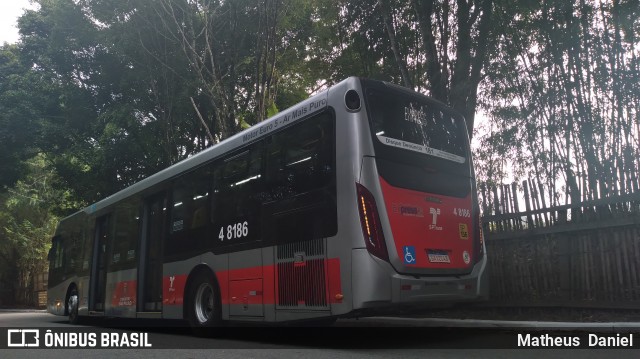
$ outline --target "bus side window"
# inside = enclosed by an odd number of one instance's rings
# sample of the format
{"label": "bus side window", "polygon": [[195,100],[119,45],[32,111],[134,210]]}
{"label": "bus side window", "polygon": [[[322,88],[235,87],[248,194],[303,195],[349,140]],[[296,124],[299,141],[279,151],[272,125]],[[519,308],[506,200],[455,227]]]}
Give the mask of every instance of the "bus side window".
{"label": "bus side window", "polygon": [[277,243],[308,240],[334,235],[337,230],[336,212],[334,119],[328,111],[305,120],[283,131],[272,136],[266,147],[266,157],[265,181],[263,201],[263,224],[265,236],[268,240]]}
{"label": "bus side window", "polygon": [[52,246],[49,252],[48,257],[50,264],[50,269],[54,270],[61,268],[62,258],[62,244],[61,242],[62,238],[59,234],[52,239]]}
{"label": "bus side window", "polygon": [[175,181],[169,206],[170,211],[169,234],[167,241],[166,253],[170,256],[199,250],[206,243],[207,229],[210,224],[210,206],[212,175],[212,167],[209,165],[185,174]]}
{"label": "bus side window", "polygon": [[78,228],[74,228],[74,230],[71,234],[69,239],[68,248],[68,253],[65,265],[65,272],[70,274],[75,273],[79,270],[78,266],[79,262],[78,258],[81,254],[80,250],[82,242],[81,241],[81,230]]}
{"label": "bus side window", "polygon": [[49,281],[52,285],[60,282],[63,280],[64,274],[62,269],[63,251],[62,235],[58,234],[52,238],[52,246],[49,252],[48,258],[49,260]]}
{"label": "bus side window", "polygon": [[83,220],[82,227],[83,250],[82,258],[81,273],[84,275],[88,275],[92,258],[93,245],[93,241],[88,239],[88,233],[94,232],[94,228],[89,226],[89,222],[87,220]]}
{"label": "bus side window", "polygon": [[267,145],[266,150],[265,186],[261,202],[266,203],[281,200],[289,197],[292,195],[291,190],[287,185],[286,176],[284,169],[284,154],[287,145],[286,136],[281,133],[271,137]]}
{"label": "bus side window", "polygon": [[140,224],[140,202],[138,198],[127,200],[117,205],[111,223],[114,227],[113,232],[113,243],[111,250],[110,264],[115,265],[119,268],[129,269],[135,267],[137,244],[139,236]]}
{"label": "bus side window", "polygon": [[211,171],[208,167],[193,172],[186,175],[177,181],[174,188],[171,206],[171,226],[170,230],[172,234],[179,232],[201,228],[208,224],[209,212],[209,201],[211,177]]}
{"label": "bus side window", "polygon": [[266,184],[268,195],[265,202],[281,200],[324,187],[331,181],[333,173],[332,122],[329,114],[325,113],[306,121],[272,137],[271,142],[267,145],[266,174]]}
{"label": "bus side window", "polygon": [[327,174],[331,173],[331,163],[326,156],[326,152],[331,150],[327,146],[329,139],[326,129],[326,122],[322,116],[313,122],[301,127],[297,129],[297,133],[293,134],[290,138],[288,149],[285,153],[285,169],[293,179],[291,183],[297,193],[302,193],[323,187],[329,178]]}
{"label": "bus side window", "polygon": [[58,244],[56,248],[55,258],[54,263],[54,269],[59,269],[63,267],[64,253],[64,245],[61,243],[63,239],[62,237],[59,237]]}
{"label": "bus side window", "polygon": [[254,144],[239,153],[233,154],[217,163],[214,178],[213,217],[214,233],[219,243],[232,244],[259,239],[259,229],[260,203],[262,196],[263,179],[262,168],[262,141]]}
{"label": "bus side window", "polygon": [[184,222],[187,220],[189,215],[186,207],[190,205],[188,186],[186,186],[182,183],[178,183],[174,188],[173,192],[171,208],[171,225],[170,230],[172,234],[183,231],[185,228]]}
{"label": "bus side window", "polygon": [[52,240],[52,245],[49,250],[48,252],[47,259],[49,263],[50,263],[50,267],[53,268],[53,265],[51,265],[52,262],[55,254],[55,249],[57,245],[57,237],[53,237]]}

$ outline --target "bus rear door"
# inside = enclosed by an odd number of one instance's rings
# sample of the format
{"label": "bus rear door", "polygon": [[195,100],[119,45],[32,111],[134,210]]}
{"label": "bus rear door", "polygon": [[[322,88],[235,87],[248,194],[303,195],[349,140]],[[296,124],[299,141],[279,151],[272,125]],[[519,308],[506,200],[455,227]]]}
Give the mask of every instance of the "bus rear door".
{"label": "bus rear door", "polygon": [[166,226],[166,194],[162,193],[146,199],[143,212],[142,237],[138,267],[138,298],[140,298],[137,304],[137,308],[138,312],[162,312],[162,265],[163,261],[162,250],[163,236]]}

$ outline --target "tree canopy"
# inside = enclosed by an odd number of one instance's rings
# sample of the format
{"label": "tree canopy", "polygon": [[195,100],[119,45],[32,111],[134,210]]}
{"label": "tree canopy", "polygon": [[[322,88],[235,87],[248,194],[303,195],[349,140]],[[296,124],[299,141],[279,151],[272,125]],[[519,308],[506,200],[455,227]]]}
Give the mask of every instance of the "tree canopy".
{"label": "tree canopy", "polygon": [[486,78],[481,92],[482,106],[489,115],[479,151],[483,180],[499,183],[512,168],[519,179],[528,176],[547,186],[546,197],[554,204],[577,203],[582,200],[596,199],[612,195],[637,192],[640,151],[640,44],[638,36],[640,28],[640,3],[636,1],[617,1],[607,2],[582,0],[573,2],[558,1],[524,2],[515,6],[506,3],[496,7],[495,16],[506,28],[496,40],[495,52],[505,56],[492,56],[486,70]]}

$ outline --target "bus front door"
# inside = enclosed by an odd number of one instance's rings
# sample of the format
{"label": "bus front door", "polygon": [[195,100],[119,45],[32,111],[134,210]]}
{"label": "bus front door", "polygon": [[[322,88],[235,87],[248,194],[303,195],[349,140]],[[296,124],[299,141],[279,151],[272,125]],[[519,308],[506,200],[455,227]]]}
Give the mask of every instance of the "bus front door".
{"label": "bus front door", "polygon": [[107,261],[109,250],[110,239],[109,226],[109,216],[107,215],[96,219],[96,225],[92,265],[90,287],[90,303],[89,310],[95,312],[104,312],[105,304]]}

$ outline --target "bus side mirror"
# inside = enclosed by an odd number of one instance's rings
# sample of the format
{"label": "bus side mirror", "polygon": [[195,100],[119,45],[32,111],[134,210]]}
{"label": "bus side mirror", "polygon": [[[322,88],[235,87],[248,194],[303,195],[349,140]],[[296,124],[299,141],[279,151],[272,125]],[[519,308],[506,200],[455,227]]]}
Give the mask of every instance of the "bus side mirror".
{"label": "bus side mirror", "polygon": [[47,260],[50,262],[52,260],[53,248],[54,250],[53,246],[49,249],[47,257]]}

